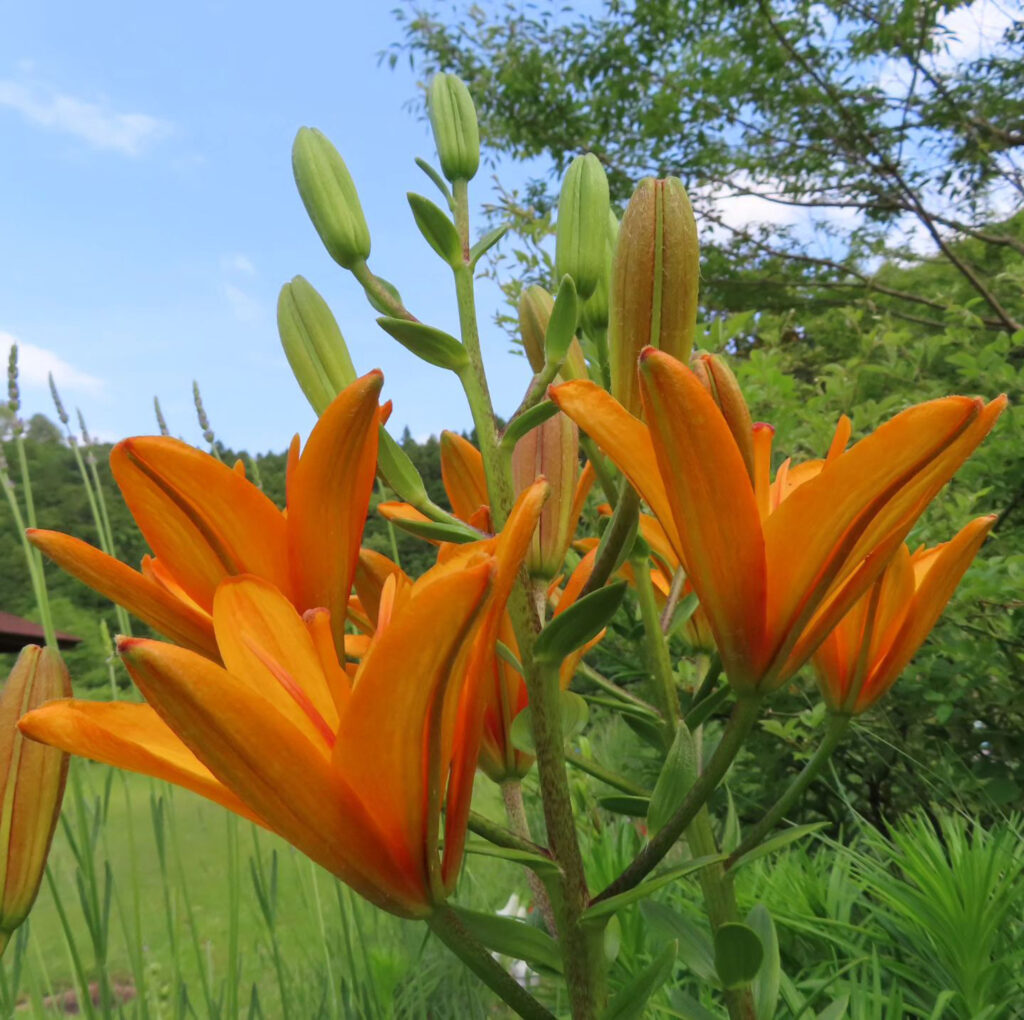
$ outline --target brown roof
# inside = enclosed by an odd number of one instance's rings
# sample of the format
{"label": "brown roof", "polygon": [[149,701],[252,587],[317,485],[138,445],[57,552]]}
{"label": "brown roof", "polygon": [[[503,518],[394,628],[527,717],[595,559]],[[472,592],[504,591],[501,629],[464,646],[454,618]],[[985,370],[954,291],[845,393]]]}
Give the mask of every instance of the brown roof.
{"label": "brown roof", "polygon": [[[25,645],[44,643],[44,631],[40,625],[9,613],[0,612],[0,652],[19,652]],[[58,646],[62,649],[72,648],[81,642],[82,638],[61,632],[56,632]]]}

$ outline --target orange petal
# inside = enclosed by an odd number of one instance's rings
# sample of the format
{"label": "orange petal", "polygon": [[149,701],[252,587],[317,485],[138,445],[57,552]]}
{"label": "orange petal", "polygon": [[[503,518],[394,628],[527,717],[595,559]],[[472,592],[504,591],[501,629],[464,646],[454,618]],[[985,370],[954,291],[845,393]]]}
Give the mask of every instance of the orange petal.
{"label": "orange petal", "polygon": [[383,381],[380,372],[372,372],[345,388],[320,417],[289,480],[288,542],[297,607],[301,611],[321,607],[328,609],[339,658],[343,658],[346,611],[376,469],[378,433],[378,398]]}
{"label": "orange petal", "polygon": [[428,804],[428,786],[433,782],[435,795],[440,796],[441,777],[426,775],[426,763],[431,727],[440,726],[441,702],[457,658],[491,582],[493,564],[485,562],[467,570],[446,574],[420,588],[374,643],[360,667],[346,711],[342,717],[333,754],[335,766],[366,799],[389,845],[411,863],[416,881],[427,887],[426,837],[428,812],[440,812],[440,803]]}
{"label": "orange petal", "polygon": [[125,664],[148,701],[169,726],[219,780],[282,837],[377,905],[403,916],[422,916],[427,909],[424,893],[406,867],[395,858],[368,808],[322,752],[249,685],[212,663],[175,646],[139,639],[124,639],[118,644]]}
{"label": "orange petal", "polygon": [[332,744],[338,721],[337,710],[309,630],[290,602],[270,583],[249,574],[221,582],[214,600],[214,625],[223,663],[229,672],[250,684],[313,742],[322,741],[325,752]]}
{"label": "orange petal", "polygon": [[19,726],[28,736],[73,754],[112,766],[167,781],[190,790],[264,826],[262,819],[213,776],[149,705],[129,702],[92,702],[76,699],[67,699],[52,702],[22,717]]}
{"label": "orange petal", "polygon": [[354,581],[355,588],[362,606],[369,619],[375,623],[378,617],[381,591],[388,576],[392,574],[399,574],[408,579],[400,567],[382,554],[363,546],[360,550]]}
{"label": "orange petal", "polygon": [[254,485],[215,458],[180,441],[166,437],[136,437],[117,444],[111,454],[111,469],[130,511],[156,557],[204,610],[210,610],[215,587],[225,577],[244,572],[264,576],[290,594],[284,519],[272,502]]}
{"label": "orange petal", "polygon": [[[912,407],[893,418],[841,456],[826,464],[817,477],[797,487],[766,520],[764,532],[768,562],[768,638],[777,669],[847,564],[852,572],[871,550],[858,540],[869,533],[889,545],[868,570],[860,572],[855,599],[870,585],[909,530],[908,507],[920,504],[919,491],[933,464],[947,460],[940,456],[979,414],[974,400],[952,397]],[[844,614],[850,602],[833,618],[832,625]]]}
{"label": "orange petal", "polygon": [[840,416],[826,459],[829,461],[833,460],[844,452],[848,446],[852,431],[852,426],[851,419],[845,414]]}
{"label": "orange petal", "polygon": [[440,453],[442,480],[454,515],[467,523],[470,518],[480,507],[490,505],[482,457],[479,451],[467,440],[453,432],[445,430],[441,432]]}
{"label": "orange petal", "polygon": [[126,608],[144,622],[174,642],[214,659],[219,658],[210,615],[195,608],[193,603],[178,599],[162,585],[84,542],[58,532],[29,529],[27,535],[28,539],[63,569],[90,587]]}
{"label": "orange petal", "polygon": [[891,641],[887,654],[877,664],[861,692],[855,711],[863,711],[886,692],[900,675],[934,627],[961,579],[981,547],[997,518],[991,515],[978,518],[967,525],[950,541],[927,551],[928,567],[918,582],[912,605],[905,614],[903,625]]}
{"label": "orange petal", "polygon": [[759,514],[748,469],[722,413],[690,369],[661,352],[649,348],[641,355],[640,376],[645,412],[663,478],[671,479],[668,496],[689,578],[708,617],[730,682],[737,685],[755,682],[762,663],[765,620],[765,551]]}
{"label": "orange petal", "polygon": [[665,527],[675,548],[679,549],[679,541],[671,513],[665,484],[660,473],[649,430],[641,421],[630,414],[607,393],[592,382],[582,380],[569,382],[549,388],[550,398],[583,429],[610,456]]}

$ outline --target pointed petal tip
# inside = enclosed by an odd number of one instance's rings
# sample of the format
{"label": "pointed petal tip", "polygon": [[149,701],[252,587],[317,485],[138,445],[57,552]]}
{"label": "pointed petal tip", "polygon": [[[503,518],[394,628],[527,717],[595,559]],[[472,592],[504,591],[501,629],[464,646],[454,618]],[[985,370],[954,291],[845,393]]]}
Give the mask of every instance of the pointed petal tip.
{"label": "pointed petal tip", "polygon": [[769,423],[768,422],[753,422],[753,429],[755,433],[760,433],[766,431],[773,435],[776,431],[774,426]]}
{"label": "pointed petal tip", "polygon": [[641,351],[639,357],[639,364],[642,366],[646,364],[650,357],[658,353],[658,349],[651,345],[647,345]]}

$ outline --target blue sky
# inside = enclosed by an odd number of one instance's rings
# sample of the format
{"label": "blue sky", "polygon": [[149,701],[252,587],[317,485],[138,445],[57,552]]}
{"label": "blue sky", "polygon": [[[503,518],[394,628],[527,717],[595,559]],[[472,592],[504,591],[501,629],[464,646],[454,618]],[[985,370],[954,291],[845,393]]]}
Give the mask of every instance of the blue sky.
{"label": "blue sky", "polygon": [[[391,72],[376,55],[400,34],[387,3],[222,3],[188,0],[170,5],[60,2],[10,5],[0,43],[0,340],[22,344],[24,408],[53,416],[45,370],[53,368],[67,405],[81,408],[92,431],[106,438],[156,431],[151,398],[158,395],[172,432],[199,443],[190,385],[198,378],[214,429],[227,444],[259,451],[283,449],[293,431],[307,433],[314,420],[279,348],[274,311],[279,285],[297,273],[306,276],[330,301],[359,369],[384,368],[396,432],[407,424],[419,436],[471,423],[458,387],[449,375],[419,362],[380,332],[358,286],[328,258],[305,214],[291,178],[290,146],[300,124],[318,126],[337,144],[356,180],[371,229],[374,270],[395,282],[418,317],[454,332],[456,323],[450,273],[422,241],[411,219],[404,193],[432,189],[412,159],[435,156],[428,127],[407,107],[418,85],[406,62]],[[499,412],[513,409],[528,379],[525,360],[507,354],[507,340],[489,321],[499,297],[489,286],[481,291],[485,351]],[[489,196],[489,175],[482,171],[474,184],[478,204]]]}
{"label": "blue sky", "polygon": [[[422,320],[457,331],[450,273],[427,247],[414,227],[404,194],[433,188],[412,161],[434,155],[429,129],[409,108],[419,86],[407,63],[378,66],[378,54],[401,33],[387,2],[223,2],[184,0],[172,5],[42,0],[7,6],[0,53],[0,345],[21,344],[24,411],[53,414],[45,377],[52,368],[68,406],[81,408],[92,431],[106,439],[155,431],[152,397],[158,395],[172,432],[201,444],[191,397],[192,379],[198,379],[215,432],[229,445],[254,451],[282,450],[295,430],[307,434],[314,418],[291,376],[277,339],[274,310],[279,286],[297,273],[305,276],[329,299],[360,371],[382,367],[397,433],[407,424],[417,437],[471,424],[460,390],[450,375],[420,363],[380,332],[358,286],[328,258],[303,210],[291,177],[290,146],[299,125],[319,126],[337,144],[355,178],[372,232],[374,270],[399,285],[407,304]],[[528,376],[524,359],[507,354],[508,340],[490,321],[501,295],[489,284],[478,291],[485,353],[498,412],[507,414],[517,405]],[[1008,15],[994,0],[981,0],[950,15],[956,53],[965,53],[999,34]],[[722,195],[731,219],[799,226],[806,213],[752,196]],[[478,206],[490,198],[490,171],[481,171],[470,194]],[[507,186],[545,168],[498,166]]]}

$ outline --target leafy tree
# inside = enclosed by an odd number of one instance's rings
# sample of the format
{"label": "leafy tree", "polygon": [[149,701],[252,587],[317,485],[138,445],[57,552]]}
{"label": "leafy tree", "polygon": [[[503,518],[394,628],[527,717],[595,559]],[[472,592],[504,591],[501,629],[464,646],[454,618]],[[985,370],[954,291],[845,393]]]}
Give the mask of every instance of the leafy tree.
{"label": "leafy tree", "polygon": [[[556,174],[581,150],[596,152],[608,171],[614,197],[623,202],[642,175],[681,176],[705,225],[703,301],[711,309],[826,307],[868,301],[940,330],[951,302],[945,294],[923,295],[875,269],[884,256],[907,257],[911,237],[931,249],[973,299],[984,326],[1015,332],[1024,320],[1020,273],[1005,273],[1005,255],[1024,255],[1021,96],[1024,92],[1024,21],[1004,14],[1001,35],[972,57],[952,26],[970,19],[974,5],[946,0],[757,0],[606,0],[598,14],[580,14],[560,5],[423,4],[416,0],[398,11],[406,34],[390,52],[392,63],[403,53],[426,73],[446,69],[468,81],[480,108],[486,139],[493,150],[520,159],[548,157]],[[552,180],[533,181],[524,194],[505,193],[498,213],[522,220],[551,209]],[[764,202],[817,214],[800,229],[756,221]],[[728,198],[756,198],[749,222],[738,223],[726,211]],[[976,241],[969,253],[956,242]]]}

